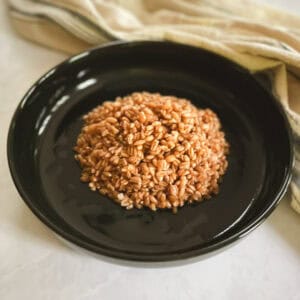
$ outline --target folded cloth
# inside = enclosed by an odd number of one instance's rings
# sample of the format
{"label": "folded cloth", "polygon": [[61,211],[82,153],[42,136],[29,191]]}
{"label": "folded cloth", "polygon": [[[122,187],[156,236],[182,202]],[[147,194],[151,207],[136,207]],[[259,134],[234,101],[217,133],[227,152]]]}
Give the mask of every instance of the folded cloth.
{"label": "folded cloth", "polygon": [[96,0],[8,0],[9,10],[13,25],[23,37],[50,47],[70,53],[76,53],[91,46],[114,40],[147,40],[152,39],[167,40],[203,48],[223,56],[243,66],[253,73],[264,73],[271,77],[273,92],[284,108],[293,130],[295,141],[295,156],[296,160],[293,177],[291,184],[291,206],[300,214],[300,17],[277,9],[248,0]]}

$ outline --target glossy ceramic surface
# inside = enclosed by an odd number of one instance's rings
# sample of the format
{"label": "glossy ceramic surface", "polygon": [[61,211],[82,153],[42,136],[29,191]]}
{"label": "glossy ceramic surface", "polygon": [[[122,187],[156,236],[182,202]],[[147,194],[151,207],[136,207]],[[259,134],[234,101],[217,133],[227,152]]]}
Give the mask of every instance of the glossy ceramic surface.
{"label": "glossy ceramic surface", "polygon": [[[73,57],[51,70],[40,79],[23,98],[12,120],[8,140],[8,160],[15,184],[25,202],[40,219],[62,237],[86,249],[109,256],[138,261],[162,261],[183,259],[217,250],[243,236],[257,226],[274,208],[286,190],[291,175],[292,155],[290,133],[284,114],[269,92],[258,83],[256,79],[245,70],[219,56],[191,47],[163,42],[136,42],[114,44],[88,51]],[[230,145],[229,166],[218,195],[197,205],[187,205],[174,214],[169,211],[125,210],[109,199],[89,190],[88,186],[79,181],[80,169],[74,158],[73,147],[82,124],[82,115],[105,100],[112,100],[117,96],[143,90],[189,98],[197,107],[213,109],[219,116]]]}

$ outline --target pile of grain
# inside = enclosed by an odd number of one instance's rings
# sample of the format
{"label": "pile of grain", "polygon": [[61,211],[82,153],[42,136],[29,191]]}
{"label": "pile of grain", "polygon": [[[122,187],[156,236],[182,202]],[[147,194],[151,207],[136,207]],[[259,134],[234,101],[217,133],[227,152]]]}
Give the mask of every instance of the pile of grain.
{"label": "pile of grain", "polygon": [[227,166],[226,154],[228,153],[228,146],[221,128],[219,120],[215,113],[209,109],[199,110],[187,100],[171,96],[143,92],[132,94],[123,98],[119,97],[113,102],[105,102],[84,116],[84,125],[77,141],[75,158],[79,161],[82,168],[81,181],[89,183],[89,187],[93,190],[109,196],[126,209],[148,207],[152,210],[169,208],[175,211],[186,202],[200,201],[218,192],[218,182],[226,170]]}

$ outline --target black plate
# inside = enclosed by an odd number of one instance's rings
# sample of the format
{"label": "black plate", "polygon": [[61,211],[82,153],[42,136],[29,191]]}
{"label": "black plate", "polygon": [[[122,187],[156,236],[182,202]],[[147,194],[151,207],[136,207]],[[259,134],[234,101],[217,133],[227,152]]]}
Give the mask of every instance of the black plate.
{"label": "black plate", "polygon": [[[292,156],[290,132],[284,113],[270,93],[259,84],[256,79],[245,70],[231,62],[214,54],[198,49],[182,45],[164,42],[135,42],[113,44],[88,51],[73,57],[49,71],[30,89],[21,102],[12,120],[8,138],[8,158],[11,172],[16,186],[26,203],[43,222],[64,238],[89,250],[109,256],[138,261],[162,261],[182,259],[210,252],[230,243],[243,236],[254,228],[271,212],[285,192],[291,175]],[[74,158],[73,147],[82,124],[81,116],[103,101],[133,92],[143,90],[186,97],[199,107],[212,109],[220,116],[230,146],[229,167],[217,196],[198,205],[187,205],[174,214],[169,211],[125,210],[109,199],[89,190],[88,186],[79,181],[80,169]]]}

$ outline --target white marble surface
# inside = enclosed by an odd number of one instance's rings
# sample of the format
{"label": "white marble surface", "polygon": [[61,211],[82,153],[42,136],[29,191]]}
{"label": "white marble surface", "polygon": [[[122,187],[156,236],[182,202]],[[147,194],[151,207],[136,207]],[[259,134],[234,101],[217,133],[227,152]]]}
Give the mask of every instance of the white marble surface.
{"label": "white marble surface", "polygon": [[[14,110],[22,96],[34,81],[44,72],[65,58],[64,55],[56,53],[20,39],[11,29],[5,15],[5,8],[1,0],[0,9],[0,98],[0,249],[0,299],[6,300],[19,299],[55,299],[59,300],[76,299],[127,299],[136,300],[141,299],[170,300],[189,299],[193,300],[236,299],[268,299],[277,300],[287,299],[300,300],[300,217],[290,209],[288,199],[285,199],[267,221],[240,243],[218,255],[200,262],[180,267],[150,269],[121,266],[79,253],[67,247],[61,242],[34,216],[19,197],[10,177],[6,160],[6,138],[9,122]],[[297,0],[285,3],[291,8],[300,12],[300,4]],[[277,4],[285,5],[284,0],[276,0]]]}

